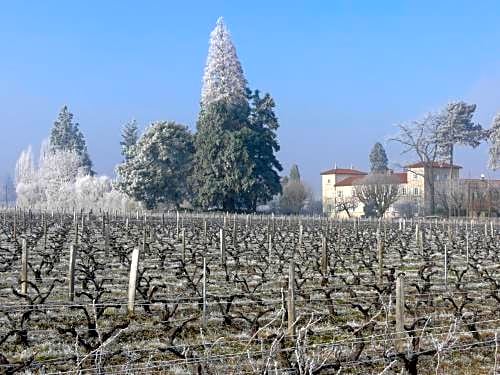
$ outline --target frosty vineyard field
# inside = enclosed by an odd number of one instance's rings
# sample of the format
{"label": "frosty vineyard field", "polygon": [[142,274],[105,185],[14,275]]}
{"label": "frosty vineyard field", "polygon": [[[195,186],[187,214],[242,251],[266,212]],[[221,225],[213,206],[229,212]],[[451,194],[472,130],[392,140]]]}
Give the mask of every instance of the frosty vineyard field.
{"label": "frosty vineyard field", "polygon": [[[498,223],[487,221],[340,221],[322,218],[208,214],[152,214],[48,213],[9,210],[0,213],[0,373],[32,372],[49,373],[204,373],[381,374],[400,373],[402,368],[409,374],[492,374],[499,370],[500,286]],[[135,284],[132,253],[138,254]]]}

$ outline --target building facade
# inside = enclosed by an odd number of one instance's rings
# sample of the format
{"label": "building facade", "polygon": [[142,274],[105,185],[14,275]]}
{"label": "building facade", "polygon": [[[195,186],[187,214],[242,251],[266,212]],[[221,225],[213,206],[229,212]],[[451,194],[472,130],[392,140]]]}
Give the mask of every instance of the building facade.
{"label": "building facade", "polygon": [[[460,166],[443,163],[433,163],[431,169],[422,163],[415,163],[405,166],[404,172],[387,171],[391,177],[389,181],[398,185],[398,201],[387,210],[385,215],[390,217],[405,216],[411,216],[424,213],[431,197],[426,179],[432,178],[436,181],[450,181],[450,174],[453,180],[459,180]],[[334,168],[321,173],[322,183],[322,193],[323,213],[329,216],[342,218],[353,217],[362,217],[366,214],[364,204],[357,199],[355,190],[358,185],[362,184],[368,173],[351,168]]]}

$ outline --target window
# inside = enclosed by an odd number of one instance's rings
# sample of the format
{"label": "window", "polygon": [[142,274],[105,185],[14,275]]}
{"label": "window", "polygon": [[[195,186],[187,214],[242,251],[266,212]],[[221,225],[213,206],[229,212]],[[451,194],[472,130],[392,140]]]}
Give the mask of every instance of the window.
{"label": "window", "polygon": [[403,187],[401,189],[401,195],[406,195],[406,189],[407,188]]}
{"label": "window", "polygon": [[327,183],[330,184],[330,179],[329,180],[328,178]]}
{"label": "window", "polygon": [[419,195],[419,191],[418,187],[415,187],[414,190],[414,195]]}
{"label": "window", "polygon": [[337,197],[342,198],[342,192],[340,189],[337,193]]}

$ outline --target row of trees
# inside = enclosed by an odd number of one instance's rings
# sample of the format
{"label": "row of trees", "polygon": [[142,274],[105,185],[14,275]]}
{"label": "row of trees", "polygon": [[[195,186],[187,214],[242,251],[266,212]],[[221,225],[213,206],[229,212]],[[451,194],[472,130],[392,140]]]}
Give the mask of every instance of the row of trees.
{"label": "row of trees", "polygon": [[63,107],[54,123],[48,140],[41,143],[38,163],[35,163],[32,148],[28,148],[22,152],[16,164],[15,179],[18,206],[38,208],[56,208],[69,209],[77,207],[88,209],[128,209],[139,207],[136,203],[121,192],[113,188],[112,180],[105,176],[97,177],[92,169],[92,163],[88,154],[85,138],[79,128],[79,124],[73,121],[73,115],[67,107]]}
{"label": "row of trees", "polygon": [[67,106],[63,108],[53,126],[49,140],[42,146],[39,164],[35,166],[31,148],[22,152],[16,167],[16,186],[19,205],[61,207],[82,206],[77,191],[81,183],[88,187],[93,184],[95,192],[89,194],[102,200],[105,194],[122,197],[125,206],[140,202],[146,209],[154,209],[160,206],[178,207],[185,202],[202,209],[217,209],[229,211],[256,211],[257,205],[266,203],[283,191],[279,173],[283,170],[275,155],[279,148],[276,131],[280,125],[274,111],[275,103],[271,96],[249,89],[228,30],[221,17],[212,32],[205,71],[196,134],[191,133],[186,126],[170,121],[159,121],[151,123],[140,136],[137,122],[133,121],[125,125],[122,134],[121,148],[123,159],[116,169],[117,179],[112,182],[107,178],[97,178],[93,170],[84,137]]}
{"label": "row of trees", "polygon": [[269,94],[261,95],[259,91],[250,91],[228,30],[221,17],[212,32],[204,78],[196,134],[192,134],[187,127],[173,122],[154,122],[139,138],[135,122],[127,125],[122,135],[122,152],[125,160],[117,167],[119,189],[151,209],[161,205],[178,206],[187,201],[203,209],[219,209],[229,211],[255,211],[257,205],[266,203],[282,191],[279,174],[282,168],[275,155],[279,148],[276,132],[279,126],[274,110],[275,102]]}
{"label": "row of trees", "polygon": [[[403,154],[410,154],[416,156],[425,167],[425,187],[428,193],[425,210],[428,214],[436,214],[436,191],[435,164],[446,163],[453,165],[454,161],[454,153],[456,146],[467,146],[475,148],[485,141],[490,142],[489,165],[492,169],[498,169],[500,165],[500,116],[495,117],[491,129],[485,129],[479,124],[473,121],[473,117],[476,110],[476,105],[460,101],[448,103],[441,111],[428,114],[421,119],[398,125],[399,133],[391,139],[397,142],[403,146]],[[449,181],[451,185],[453,179],[452,168],[450,168]]]}

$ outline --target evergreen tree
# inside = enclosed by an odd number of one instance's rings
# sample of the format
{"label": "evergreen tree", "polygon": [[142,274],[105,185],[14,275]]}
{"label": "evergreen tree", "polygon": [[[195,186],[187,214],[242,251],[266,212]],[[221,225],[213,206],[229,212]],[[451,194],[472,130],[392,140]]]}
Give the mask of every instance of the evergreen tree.
{"label": "evergreen tree", "polygon": [[252,186],[252,172],[253,166],[246,148],[239,133],[245,125],[247,115],[246,111],[238,111],[236,107],[229,107],[225,102],[214,102],[200,112],[200,116],[197,124],[195,164],[193,180],[193,184],[196,191],[196,203],[203,208],[216,208],[231,211],[238,209],[245,209],[242,197]]}
{"label": "evergreen tree", "polygon": [[81,165],[87,174],[93,174],[92,167],[92,163],[88,154],[85,139],[79,128],[79,124],[73,122],[73,114],[68,109],[65,105],[61,110],[56,121],[54,123],[50,137],[50,151],[75,151],[79,156],[81,160]]}
{"label": "evergreen tree", "polygon": [[454,163],[454,147],[457,145],[469,146],[475,148],[487,137],[487,134],[479,124],[473,122],[473,118],[476,108],[475,104],[468,104],[462,101],[449,103],[440,115],[440,125],[436,134],[436,141],[438,145],[438,154],[442,160],[450,164]]}
{"label": "evergreen tree", "polygon": [[213,102],[222,101],[228,104],[233,104],[237,106],[246,104],[246,80],[229,32],[222,17],[218,19],[215,27],[211,34],[208,55],[204,74],[201,101],[202,107],[206,107]]}
{"label": "evergreen tree", "polygon": [[249,121],[249,126],[240,132],[247,149],[248,154],[253,165],[252,172],[252,186],[250,192],[247,196],[248,199],[246,205],[248,210],[254,211],[257,205],[265,203],[272,199],[274,195],[281,193],[282,188],[279,174],[282,170],[282,167],[274,154],[280,149],[277,140],[276,130],[279,126],[278,121],[274,112],[275,102],[268,93],[261,98],[258,89],[250,96],[251,102]]}
{"label": "evergreen tree", "polygon": [[489,141],[490,145],[489,150],[489,167],[494,170],[500,169],[500,113],[495,116],[495,117],[491,128],[489,132]]}
{"label": "evergreen tree", "polygon": [[129,160],[132,156],[133,148],[136,144],[138,140],[138,125],[135,119],[125,124],[122,130],[122,140],[120,143],[122,150],[121,152],[125,159],[125,160]]}
{"label": "evergreen tree", "polygon": [[385,173],[388,169],[388,159],[384,148],[381,143],[378,142],[374,144],[369,156],[371,168],[371,173]]}
{"label": "evergreen tree", "polygon": [[219,19],[211,37],[203,84],[200,115],[197,124],[196,147],[194,174],[192,181],[196,194],[196,204],[204,208],[214,208],[232,211],[253,211],[260,202],[265,203],[282,190],[278,173],[282,169],[274,154],[279,150],[276,134],[278,122],[274,112],[274,102],[270,95],[260,96],[259,91],[251,92],[246,89],[246,81],[229,34],[223,20]]}
{"label": "evergreen tree", "polygon": [[293,164],[290,170],[289,179],[291,181],[300,181],[301,178],[298,166],[295,164]]}
{"label": "evergreen tree", "polygon": [[143,202],[147,209],[152,209],[163,203],[177,206],[189,196],[188,177],[191,172],[193,151],[193,138],[187,127],[171,122],[155,122],[148,128],[138,141],[130,158],[117,167],[118,177],[117,187],[126,194],[139,202]]}

